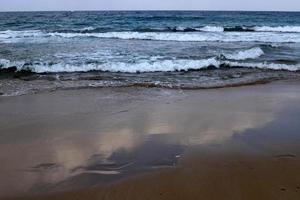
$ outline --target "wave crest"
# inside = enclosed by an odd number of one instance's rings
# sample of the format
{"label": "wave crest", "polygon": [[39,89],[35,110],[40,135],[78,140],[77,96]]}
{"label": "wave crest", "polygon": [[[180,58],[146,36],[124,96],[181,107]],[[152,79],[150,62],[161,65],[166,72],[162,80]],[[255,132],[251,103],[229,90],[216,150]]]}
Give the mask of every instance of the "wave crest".
{"label": "wave crest", "polygon": [[226,59],[235,60],[242,60],[253,59],[258,58],[264,54],[264,52],[261,48],[257,47],[254,47],[254,48],[242,51],[236,52],[238,53],[228,54],[223,54],[223,55]]}
{"label": "wave crest", "polygon": [[298,34],[285,34],[281,35],[273,33],[254,33],[242,34],[237,32],[217,33],[212,34],[203,32],[204,33],[165,33],[149,32],[145,33],[135,32],[118,32],[96,33],[57,33],[59,32],[51,33],[44,33],[40,31],[31,33],[18,32],[12,32],[8,35],[0,34],[0,41],[5,42],[12,43],[21,41],[22,42],[42,42],[46,40],[44,39],[57,37],[66,38],[88,37],[105,38],[115,39],[134,40],[146,40],[169,41],[198,42],[258,42],[281,43],[300,43],[300,38]]}
{"label": "wave crest", "polygon": [[[188,27],[177,26],[173,27],[148,27],[129,29],[125,29],[122,31],[135,32],[272,32],[293,33],[300,33],[300,26],[279,26],[275,27],[269,26],[214,26],[192,27]],[[112,31],[112,29],[108,29],[103,27],[86,27],[81,29],[61,30],[60,30],[56,32],[65,33],[102,33],[110,31]]]}
{"label": "wave crest", "polygon": [[224,60],[225,61],[219,60],[216,58],[207,58],[209,59],[195,60],[168,60],[146,61],[141,61],[134,63],[128,63],[116,62],[100,64],[94,63],[75,65],[61,62],[56,64],[38,63],[32,64],[26,63],[17,66],[12,62],[5,60],[5,64],[0,69],[6,68],[14,66],[18,68],[18,70],[29,70],[36,73],[49,73],[72,72],[77,72],[100,71],[112,72],[133,73],[160,72],[186,71],[207,69],[212,67],[215,68],[227,67],[252,68],[275,70],[300,71],[300,63],[290,64],[283,64],[267,62],[244,62]]}
{"label": "wave crest", "polygon": [[283,32],[290,33],[288,32],[293,33],[300,33],[300,26],[282,26],[276,27],[264,26],[258,27],[257,25],[254,29],[255,31],[264,32]]}
{"label": "wave crest", "polygon": [[[54,32],[49,33],[45,32],[36,30],[30,30],[26,31],[0,31],[0,42],[6,43],[29,42],[46,42],[50,39],[63,38],[77,38],[84,37],[107,38],[113,39],[136,40],[146,40],[169,41],[198,42],[257,42],[280,43],[300,43],[299,33],[278,34],[274,32],[249,32],[245,33],[239,32],[222,32],[219,30],[219,32],[108,32],[94,33]],[[216,27],[212,29],[218,29],[218,27]]]}
{"label": "wave crest", "polygon": [[193,42],[191,41],[200,42],[260,42],[287,43],[291,43],[300,42],[300,38],[298,34],[281,35],[269,33],[268,34],[260,33],[249,33],[246,35],[236,32],[224,33],[220,34],[198,33],[161,33],[151,32],[147,33],[133,32],[110,32],[106,33],[94,33],[84,34],[76,33],[78,34],[70,33],[49,33],[50,36],[63,37],[65,38],[84,37],[113,38],[131,40],[129,39],[144,40],[172,41],[180,41]]}

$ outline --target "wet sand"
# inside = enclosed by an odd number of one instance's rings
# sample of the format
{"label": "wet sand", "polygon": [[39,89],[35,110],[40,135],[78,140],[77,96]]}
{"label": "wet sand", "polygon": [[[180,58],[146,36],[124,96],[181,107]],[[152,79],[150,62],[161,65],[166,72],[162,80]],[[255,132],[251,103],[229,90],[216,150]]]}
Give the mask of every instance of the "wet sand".
{"label": "wet sand", "polygon": [[179,199],[300,199],[300,91],[299,82],[283,81],[269,84],[234,88],[189,91],[148,88],[91,89],[60,91],[15,97],[0,97],[0,199]]}

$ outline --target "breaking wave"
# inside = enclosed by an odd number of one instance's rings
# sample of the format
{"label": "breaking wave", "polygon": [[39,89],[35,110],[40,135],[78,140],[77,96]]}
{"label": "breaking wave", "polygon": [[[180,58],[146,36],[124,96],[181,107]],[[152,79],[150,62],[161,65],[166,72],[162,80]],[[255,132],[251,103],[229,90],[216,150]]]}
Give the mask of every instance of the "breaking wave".
{"label": "breaking wave", "polygon": [[[177,27],[153,28],[142,28],[128,29],[123,31],[132,32],[275,32],[296,33],[300,33],[300,26],[279,26],[275,27],[269,26],[233,26],[231,27],[227,26],[221,27],[223,26],[214,26],[192,27],[183,27],[179,26]],[[56,32],[67,33],[102,33],[108,30],[107,28],[95,27],[87,27],[79,29],[63,30],[58,31]]]}
{"label": "breaking wave", "polygon": [[300,33],[300,26],[279,26],[275,27],[269,26],[260,26],[248,27],[240,26],[237,26],[233,27],[205,27],[207,28],[201,30],[205,31],[216,32],[222,31],[227,32],[274,32],[291,33]]}
{"label": "breaking wave", "polygon": [[266,32],[285,32],[290,33],[288,32],[293,33],[300,33],[300,26],[282,26],[276,27],[264,26],[258,27],[257,25],[254,29],[255,31]]}
{"label": "breaking wave", "polygon": [[242,60],[253,59],[258,58],[264,54],[264,52],[261,48],[257,47],[250,49],[231,54],[226,54],[222,55],[227,59],[234,60]]}
{"label": "breaking wave", "polygon": [[253,48],[253,49],[242,51],[236,53],[224,55],[222,56],[230,60],[219,59],[219,57],[214,57],[205,59],[195,60],[176,59],[172,60],[157,60],[153,59],[136,61],[135,63],[111,62],[101,64],[97,63],[93,63],[81,64],[79,65],[61,62],[55,64],[46,62],[40,63],[28,63],[20,61],[15,62],[4,59],[0,59],[0,70],[11,67],[15,67],[19,70],[29,70],[36,73],[47,73],[70,72],[78,72],[99,71],[116,72],[131,73],[154,72],[162,72],[185,71],[206,69],[209,68],[234,67],[257,68],[262,69],[277,70],[300,71],[300,63],[290,64],[283,64],[267,62],[240,62],[244,60],[256,58],[262,55],[263,51],[258,48]]}
{"label": "breaking wave", "polygon": [[204,42],[257,42],[280,43],[299,43],[300,41],[299,33],[279,34],[271,32],[250,32],[245,34],[238,32],[199,32],[183,33],[169,32],[171,33],[163,32],[117,32],[95,33],[65,33],[57,32],[47,33],[42,31],[34,30],[28,31],[0,31],[0,42],[8,43],[21,42],[36,42],[43,41],[49,38],[76,38],[89,37],[118,39],[131,40],[148,40],[167,41]]}
{"label": "breaking wave", "polygon": [[238,32],[218,33],[162,33],[150,32],[146,33],[134,32],[109,32],[107,33],[89,33],[85,34],[77,33],[48,33],[47,36],[53,36],[66,38],[83,37],[113,38],[131,40],[129,39],[146,40],[171,41],[183,41],[190,42],[188,41],[207,42],[263,42],[286,43],[291,43],[300,42],[299,34],[284,34],[266,33],[260,32],[262,33],[254,33],[242,34]]}
{"label": "breaking wave", "polygon": [[139,72],[159,72],[166,71],[164,72],[177,71],[185,71],[194,69],[195,70],[206,68],[210,66],[217,66],[220,64],[218,60],[214,58],[198,60],[168,60],[156,61],[152,62],[150,61],[142,61],[135,63],[126,63],[118,62],[99,64],[93,64],[75,65],[64,63],[49,64],[45,63],[39,63],[31,64],[23,62],[12,62],[4,59],[0,60],[0,67],[7,68],[13,66],[17,67],[18,70],[27,69],[37,73],[52,72],[84,72],[97,70],[101,71],[118,72],[136,73]]}

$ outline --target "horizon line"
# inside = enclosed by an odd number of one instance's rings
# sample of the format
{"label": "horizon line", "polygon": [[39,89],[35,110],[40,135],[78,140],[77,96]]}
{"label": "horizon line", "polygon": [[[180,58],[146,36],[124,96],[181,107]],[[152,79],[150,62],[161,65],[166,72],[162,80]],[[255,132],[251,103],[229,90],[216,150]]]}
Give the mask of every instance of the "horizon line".
{"label": "horizon line", "polygon": [[208,10],[186,9],[188,10],[180,9],[147,9],[122,9],[106,9],[100,10],[102,9],[96,10],[88,10],[90,9],[83,10],[77,9],[75,10],[10,10],[4,11],[6,10],[1,11],[0,9],[0,13],[9,12],[98,12],[112,12],[133,11],[131,12],[146,11],[193,11],[212,12],[300,12],[300,10],[242,10],[236,9],[238,10],[217,10],[219,9],[214,10],[206,9]]}

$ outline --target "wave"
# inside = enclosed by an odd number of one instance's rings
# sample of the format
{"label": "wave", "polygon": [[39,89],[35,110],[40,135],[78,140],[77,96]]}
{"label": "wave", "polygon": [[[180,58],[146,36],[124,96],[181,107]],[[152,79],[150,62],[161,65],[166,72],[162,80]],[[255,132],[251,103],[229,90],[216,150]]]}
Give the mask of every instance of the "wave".
{"label": "wave", "polygon": [[230,27],[214,26],[207,26],[200,28],[196,28],[196,30],[206,32],[255,32],[255,30],[253,28],[249,27],[238,26]]}
{"label": "wave", "polygon": [[129,63],[117,62],[100,64],[94,63],[79,65],[74,65],[66,63],[46,64],[48,63],[36,63],[32,64],[23,62],[17,62],[20,64],[16,65],[16,62],[10,62],[9,60],[1,59],[0,62],[0,67],[7,68],[13,66],[17,67],[18,70],[26,69],[36,73],[66,72],[77,72],[98,71],[121,72],[131,73],[146,72],[164,72],[179,71],[196,70],[209,67],[210,66],[217,66],[221,63],[217,59],[213,58],[198,60],[165,60],[150,62],[152,61],[142,61],[135,63]]}
{"label": "wave", "polygon": [[224,30],[226,32],[254,32],[255,30],[251,28],[247,27],[238,26],[234,27],[225,27]]}
{"label": "wave", "polygon": [[42,31],[38,30],[34,30],[18,31],[7,30],[5,31],[0,31],[0,40],[3,39],[21,38],[30,38],[39,37],[43,35]]}
{"label": "wave", "polygon": [[112,29],[103,28],[99,27],[87,27],[79,29],[73,29],[59,30],[49,33],[45,31],[39,30],[26,30],[16,31],[12,30],[0,31],[0,39],[24,38],[41,37],[57,36],[66,37],[81,37],[85,36],[90,37],[108,37],[119,34],[121,38],[122,35],[135,34],[147,35],[148,34],[169,34],[178,32],[180,35],[180,32],[213,32],[217,33],[224,32],[263,32],[267,33],[270,32],[293,33],[300,33],[300,26],[280,26],[276,27],[266,26],[258,26],[250,27],[236,26],[232,27],[212,26],[204,26],[202,27],[177,27],[155,28],[139,28],[131,29],[120,31],[112,31]]}
{"label": "wave", "polygon": [[207,32],[223,32],[224,30],[224,28],[223,27],[213,26],[206,26],[204,27],[195,29],[197,30]]}
{"label": "wave", "polygon": [[273,32],[292,33],[300,33],[300,26],[279,26],[275,27],[269,26],[255,26],[251,27],[247,26],[235,26],[231,27],[213,26],[207,26],[200,28],[196,28],[195,30],[210,32]]}
{"label": "wave", "polygon": [[260,32],[278,32],[295,33],[300,33],[300,26],[280,26],[276,27],[264,26],[258,27],[260,26],[256,26],[255,28],[254,26],[254,30]]}
{"label": "wave", "polygon": [[284,34],[280,35],[272,33],[252,33],[244,34],[236,32],[224,33],[215,34],[205,33],[162,33],[150,32],[146,33],[134,32],[110,32],[106,33],[89,33],[85,34],[77,33],[50,33],[47,35],[52,36],[61,37],[65,38],[84,37],[112,38],[119,39],[124,39],[128,40],[132,39],[141,40],[147,40],[170,41],[203,42],[259,42],[282,43],[291,43],[300,42],[300,38],[298,34]]}
{"label": "wave", "polygon": [[264,54],[264,52],[261,48],[257,47],[254,47],[254,48],[242,51],[236,52],[238,53],[228,54],[223,54],[223,55],[226,59],[235,60],[242,60],[253,59],[258,58]]}
{"label": "wave", "polygon": [[269,26],[252,26],[254,27],[247,26],[235,26],[231,27],[225,26],[226,27],[220,26],[205,26],[203,27],[189,27],[183,28],[185,27],[179,27],[164,29],[162,29],[166,31],[171,30],[176,32],[177,31],[183,31],[187,32],[189,31],[193,32],[194,31],[213,32],[274,32],[293,33],[300,33],[300,26],[279,26],[275,27]]}
{"label": "wave", "polygon": [[131,30],[126,30],[126,31],[143,32],[195,32],[200,31],[196,28],[190,27],[168,27],[164,28],[138,28]]}
{"label": "wave", "polygon": [[[300,33],[300,26],[279,26],[275,27],[269,26],[231,26],[233,27],[225,26],[214,26],[192,27],[188,27],[176,26],[174,27],[146,27],[130,29],[125,29],[122,31],[135,32],[271,32],[294,33]],[[110,31],[114,31],[111,29],[100,27],[84,27],[86,28],[77,29],[63,30],[59,30],[56,32],[65,33],[102,33]]]}
{"label": "wave", "polygon": [[279,26],[275,27],[269,26],[255,26],[251,27],[247,26],[235,26],[231,27],[213,26],[204,26],[206,27],[198,28],[193,29],[195,30],[207,32],[272,32],[291,33],[300,33],[300,26]]}
{"label": "wave", "polygon": [[77,72],[100,71],[112,72],[133,73],[160,72],[188,71],[195,70],[199,70],[211,68],[233,67],[246,68],[255,68],[262,69],[275,70],[300,71],[300,63],[292,64],[283,64],[267,62],[243,62],[224,60],[223,61],[214,57],[210,58],[198,60],[171,60],[141,61],[134,63],[130,63],[114,62],[101,64],[93,63],[77,65],[70,64],[61,62],[61,63],[52,64],[46,63],[31,63],[19,62],[19,65],[13,65],[17,62],[11,62],[7,60],[0,60],[1,64],[0,65],[0,70],[14,66],[20,71],[23,70],[29,71],[37,73],[49,73],[72,72]]}
{"label": "wave", "polygon": [[287,64],[269,63],[268,62],[258,63],[252,62],[254,63],[248,62],[250,63],[244,63],[225,61],[223,64],[223,65],[231,67],[237,67],[254,68],[262,69],[277,70],[283,70],[295,72],[300,70],[300,64],[296,64],[292,65]]}
{"label": "wave", "polygon": [[3,69],[9,68],[11,67],[15,67],[19,70],[22,70],[24,67],[26,63],[25,61],[12,61],[5,59],[0,59],[0,70]]}
{"label": "wave", "polygon": [[279,34],[268,32],[269,33],[261,32],[250,32],[246,34],[238,32],[196,32],[187,33],[165,32],[116,32],[94,33],[67,33],[53,32],[49,33],[41,31],[35,30],[30,30],[28,31],[0,31],[0,42],[6,43],[27,42],[47,42],[47,39],[64,38],[77,38],[84,37],[107,38],[113,39],[136,40],[146,40],[169,41],[198,42],[256,42],[279,43],[299,43],[300,41],[299,33]]}

